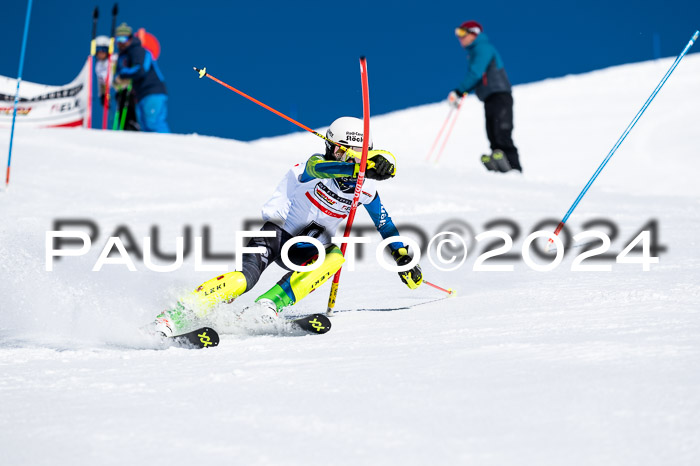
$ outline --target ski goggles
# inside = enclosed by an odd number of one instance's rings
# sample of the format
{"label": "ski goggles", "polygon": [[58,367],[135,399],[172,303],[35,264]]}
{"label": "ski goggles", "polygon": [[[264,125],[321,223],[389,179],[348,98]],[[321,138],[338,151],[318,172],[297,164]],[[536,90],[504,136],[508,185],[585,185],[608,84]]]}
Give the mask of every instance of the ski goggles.
{"label": "ski goggles", "polygon": [[118,43],[123,43],[127,42],[130,38],[129,36],[119,36],[115,37],[115,42]]}
{"label": "ski goggles", "polygon": [[466,36],[471,33],[479,35],[480,31],[478,28],[466,29],[462,29],[461,27],[457,27],[455,30],[455,35],[460,38],[462,38]]}

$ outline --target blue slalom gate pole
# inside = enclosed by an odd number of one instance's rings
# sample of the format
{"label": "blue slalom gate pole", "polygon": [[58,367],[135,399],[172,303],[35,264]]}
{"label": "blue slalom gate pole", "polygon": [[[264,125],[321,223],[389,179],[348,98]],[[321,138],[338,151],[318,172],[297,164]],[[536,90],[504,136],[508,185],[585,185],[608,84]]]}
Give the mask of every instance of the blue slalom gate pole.
{"label": "blue slalom gate pole", "polygon": [[613,147],[607,156],[590,179],[555,230],[554,234],[558,235],[565,223],[568,219],[603,169],[630,132],[650,104],[651,102],[690,48],[698,38],[700,31],[696,31],[681,53],[676,59],[670,68],[632,121]]}
{"label": "blue slalom gate pole", "polygon": [[10,169],[15,125],[19,95],[20,83],[22,77],[28,31],[32,5],[32,0],[28,0],[28,2],[22,43],[16,91],[14,102],[13,117],[12,121],[10,138],[8,160],[6,174],[6,190],[9,185]]}

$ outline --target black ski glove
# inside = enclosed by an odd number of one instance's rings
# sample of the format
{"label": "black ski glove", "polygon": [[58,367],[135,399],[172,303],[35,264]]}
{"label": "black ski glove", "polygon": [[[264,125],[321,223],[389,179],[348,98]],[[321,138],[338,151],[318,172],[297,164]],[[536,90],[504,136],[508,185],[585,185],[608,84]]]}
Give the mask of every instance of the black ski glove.
{"label": "black ski glove", "polygon": [[371,168],[367,168],[366,173],[366,177],[369,179],[381,180],[385,180],[390,178],[394,176],[395,169],[393,164],[381,155],[376,155],[370,160],[374,164]]}
{"label": "black ski glove", "polygon": [[[421,285],[423,278],[421,269],[419,265],[416,265],[412,268],[403,272],[398,272],[400,279],[411,289],[415,289]],[[412,256],[408,252],[407,248],[400,248],[392,252],[392,255],[395,260],[397,265],[400,266],[408,264],[412,260]]]}

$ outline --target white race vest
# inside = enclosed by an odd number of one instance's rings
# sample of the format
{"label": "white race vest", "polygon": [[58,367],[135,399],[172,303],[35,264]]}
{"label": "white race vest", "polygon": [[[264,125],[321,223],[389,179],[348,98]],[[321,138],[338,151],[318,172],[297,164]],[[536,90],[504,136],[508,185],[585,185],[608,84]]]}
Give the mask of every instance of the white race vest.
{"label": "white race vest", "polygon": [[[300,177],[305,172],[306,163],[301,163],[291,168],[278,185],[273,195],[262,208],[262,216],[265,221],[270,221],[279,225],[287,232],[295,236],[311,236],[316,238],[324,244],[330,244],[332,237],[341,223],[349,214],[354,193],[344,193],[338,186],[333,178],[323,179],[315,178],[305,183],[300,182]],[[360,197],[359,204],[369,204],[376,195],[375,180],[365,179]]]}

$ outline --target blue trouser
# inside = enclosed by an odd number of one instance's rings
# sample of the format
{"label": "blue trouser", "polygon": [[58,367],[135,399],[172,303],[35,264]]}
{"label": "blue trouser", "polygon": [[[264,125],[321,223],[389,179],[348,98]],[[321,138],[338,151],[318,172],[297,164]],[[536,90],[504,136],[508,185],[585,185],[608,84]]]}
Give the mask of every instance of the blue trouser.
{"label": "blue trouser", "polygon": [[139,101],[136,106],[136,115],[141,131],[164,133],[171,133],[166,120],[167,116],[167,104],[168,96],[164,94],[150,94]]}

